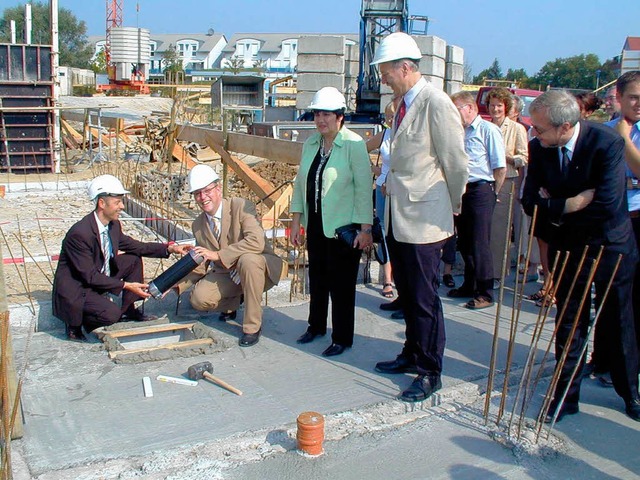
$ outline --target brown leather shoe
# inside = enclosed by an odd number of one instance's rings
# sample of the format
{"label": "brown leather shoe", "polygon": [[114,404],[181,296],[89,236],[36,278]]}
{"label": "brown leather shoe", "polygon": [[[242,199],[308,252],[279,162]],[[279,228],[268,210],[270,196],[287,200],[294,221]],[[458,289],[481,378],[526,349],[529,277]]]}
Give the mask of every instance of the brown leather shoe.
{"label": "brown leather shoe", "polygon": [[492,307],[494,304],[494,302],[490,300],[483,297],[477,297],[472,299],[465,304],[465,308],[472,309],[482,309]]}

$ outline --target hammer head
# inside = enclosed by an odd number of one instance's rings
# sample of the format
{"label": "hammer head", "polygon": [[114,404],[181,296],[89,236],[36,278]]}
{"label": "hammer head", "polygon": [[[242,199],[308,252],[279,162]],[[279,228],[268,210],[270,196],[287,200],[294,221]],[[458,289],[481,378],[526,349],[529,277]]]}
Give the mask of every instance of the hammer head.
{"label": "hammer head", "polygon": [[206,362],[201,362],[193,365],[188,368],[188,378],[192,380],[199,380],[204,378],[203,373],[207,372],[211,374],[213,373],[213,367],[210,361],[204,361]]}

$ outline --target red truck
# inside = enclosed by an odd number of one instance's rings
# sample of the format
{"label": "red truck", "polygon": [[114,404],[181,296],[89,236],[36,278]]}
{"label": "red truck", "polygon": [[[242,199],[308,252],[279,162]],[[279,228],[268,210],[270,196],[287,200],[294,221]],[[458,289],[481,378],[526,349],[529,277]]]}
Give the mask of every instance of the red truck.
{"label": "red truck", "polygon": [[[544,92],[541,91],[517,88],[508,88],[509,91],[514,94],[519,96],[524,102],[525,106],[521,116],[522,120],[527,126],[531,126],[531,122],[529,112],[529,106],[534,99]],[[477,94],[476,101],[480,116],[485,119],[490,120],[490,116],[488,112],[488,103],[487,96],[489,91],[498,87],[492,86],[480,87]]]}

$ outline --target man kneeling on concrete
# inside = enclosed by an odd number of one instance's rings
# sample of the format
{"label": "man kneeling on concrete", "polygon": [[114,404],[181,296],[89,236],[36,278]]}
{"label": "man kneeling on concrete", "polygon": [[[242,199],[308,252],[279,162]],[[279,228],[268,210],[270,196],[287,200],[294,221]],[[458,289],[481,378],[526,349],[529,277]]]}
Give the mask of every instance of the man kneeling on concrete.
{"label": "man kneeling on concrete", "polygon": [[[91,182],[88,190],[91,201],[95,202],[95,210],[73,225],[64,238],[53,285],[53,314],[65,322],[67,338],[76,341],[86,341],[82,327],[89,332],[98,327],[112,324],[122,320],[144,321],[152,319],[135,307],[134,301],[150,296],[144,282],[142,257],[166,258],[172,253],[185,254],[188,246],[152,242],[144,243],[123,234],[118,217],[124,209],[123,196],[128,193],[117,178],[111,175],[101,175]],[[118,295],[122,292],[122,306],[112,301],[111,295]]]}
{"label": "man kneeling on concrete", "polygon": [[195,310],[228,312],[237,310],[243,296],[245,304],[242,335],[239,342],[240,346],[247,347],[257,344],[261,332],[262,314],[262,293],[277,284],[283,271],[284,263],[272,250],[265,240],[265,234],[256,217],[255,205],[242,198],[223,199],[218,175],[210,166],[196,165],[188,175],[188,186],[202,212],[191,225],[196,242],[195,252],[206,260],[201,264],[177,286],[180,294],[193,285],[190,301]]}

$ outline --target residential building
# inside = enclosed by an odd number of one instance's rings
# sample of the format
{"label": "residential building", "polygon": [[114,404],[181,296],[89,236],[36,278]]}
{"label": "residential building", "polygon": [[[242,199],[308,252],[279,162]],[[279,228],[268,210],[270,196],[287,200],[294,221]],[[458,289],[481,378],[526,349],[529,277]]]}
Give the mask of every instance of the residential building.
{"label": "residential building", "polygon": [[620,74],[623,74],[629,71],[640,70],[640,37],[634,37],[628,36],[622,49],[621,62],[621,70]]}

